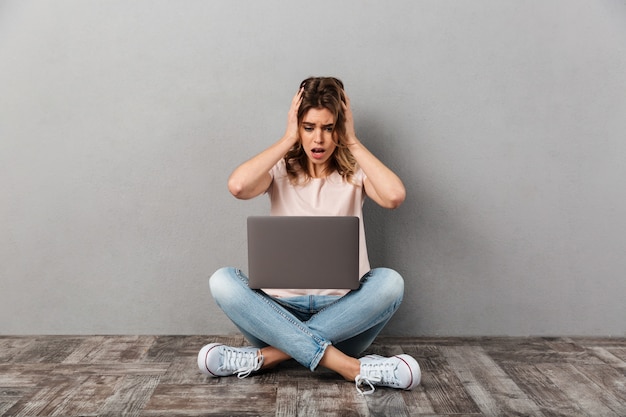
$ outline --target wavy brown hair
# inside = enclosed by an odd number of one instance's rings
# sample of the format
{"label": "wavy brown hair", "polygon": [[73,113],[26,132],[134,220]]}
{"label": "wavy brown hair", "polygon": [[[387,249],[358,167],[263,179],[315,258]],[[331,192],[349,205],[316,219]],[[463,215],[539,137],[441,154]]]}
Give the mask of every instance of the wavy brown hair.
{"label": "wavy brown hair", "polygon": [[[347,183],[352,181],[356,168],[356,161],[346,144],[346,135],[344,105],[346,101],[342,81],[333,77],[310,77],[303,81],[300,86],[303,90],[302,101],[298,110],[298,125],[300,126],[305,114],[311,109],[328,109],[334,117],[333,137],[337,146],[329,161],[331,172],[337,171]],[[299,140],[287,153],[284,158],[289,179],[294,185],[302,182],[307,182],[312,178],[308,171],[307,156]]]}

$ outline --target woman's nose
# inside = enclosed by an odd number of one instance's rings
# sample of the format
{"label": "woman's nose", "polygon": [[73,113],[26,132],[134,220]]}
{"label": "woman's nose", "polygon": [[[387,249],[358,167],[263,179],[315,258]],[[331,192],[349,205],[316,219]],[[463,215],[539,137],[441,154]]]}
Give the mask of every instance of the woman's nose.
{"label": "woman's nose", "polygon": [[317,143],[322,143],[323,141],[323,136],[321,131],[319,130],[315,130],[314,137],[314,142]]}

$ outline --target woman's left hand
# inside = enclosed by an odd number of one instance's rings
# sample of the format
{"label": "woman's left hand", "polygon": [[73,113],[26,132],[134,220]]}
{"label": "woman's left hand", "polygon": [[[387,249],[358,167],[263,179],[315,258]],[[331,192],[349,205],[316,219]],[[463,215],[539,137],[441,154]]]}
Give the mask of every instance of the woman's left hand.
{"label": "woman's left hand", "polygon": [[347,142],[346,145],[349,146],[358,143],[358,139],[355,131],[354,124],[353,115],[350,103],[350,100],[344,90],[345,103],[343,103],[344,114],[345,120],[346,138]]}

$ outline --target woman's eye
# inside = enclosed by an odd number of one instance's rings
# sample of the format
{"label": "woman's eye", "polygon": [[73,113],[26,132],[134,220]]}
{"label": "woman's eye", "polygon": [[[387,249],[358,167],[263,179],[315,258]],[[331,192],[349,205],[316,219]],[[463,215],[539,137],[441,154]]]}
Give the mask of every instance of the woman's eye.
{"label": "woman's eye", "polygon": [[312,132],[313,130],[313,128],[308,126],[305,126],[304,129],[306,132]]}
{"label": "woman's eye", "polygon": [[332,132],[333,131],[333,127],[326,127],[325,130],[329,132]]}

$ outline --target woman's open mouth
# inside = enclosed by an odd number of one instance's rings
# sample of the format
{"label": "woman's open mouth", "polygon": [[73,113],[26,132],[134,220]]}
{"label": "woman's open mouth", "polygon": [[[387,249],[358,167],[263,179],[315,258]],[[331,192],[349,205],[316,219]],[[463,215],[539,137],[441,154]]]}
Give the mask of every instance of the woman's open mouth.
{"label": "woman's open mouth", "polygon": [[311,150],[311,154],[313,158],[320,159],[322,158],[325,152],[325,149],[321,148],[314,148]]}

